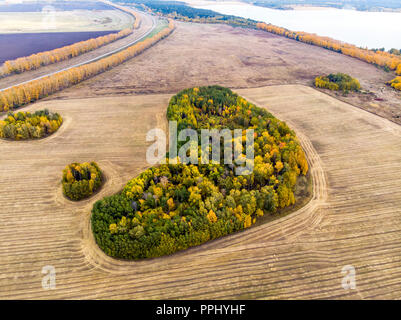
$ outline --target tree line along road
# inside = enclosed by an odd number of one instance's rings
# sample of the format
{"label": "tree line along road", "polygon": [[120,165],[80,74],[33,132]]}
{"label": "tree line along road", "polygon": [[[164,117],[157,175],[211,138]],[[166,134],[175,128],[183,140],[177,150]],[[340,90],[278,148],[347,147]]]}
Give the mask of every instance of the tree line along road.
{"label": "tree line along road", "polygon": [[0,91],[3,91],[12,87],[20,85],[49,76],[53,75],[66,70],[93,62],[123,50],[141,41],[154,31],[160,21],[157,17],[152,15],[143,13],[141,12],[142,19],[138,29],[135,29],[131,35],[94,50],[70,59],[46,66],[40,68],[36,70],[33,70],[13,75],[0,79]]}

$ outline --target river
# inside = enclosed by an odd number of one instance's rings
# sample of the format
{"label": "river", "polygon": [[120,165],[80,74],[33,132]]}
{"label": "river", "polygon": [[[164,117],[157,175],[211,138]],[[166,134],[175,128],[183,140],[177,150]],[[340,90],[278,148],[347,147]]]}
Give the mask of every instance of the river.
{"label": "river", "polygon": [[250,5],[242,3],[220,3],[218,4],[197,5],[193,7],[199,8],[208,9],[224,14],[233,15],[273,24],[278,26],[287,28],[294,31],[303,31],[329,37],[356,45],[361,47],[374,48],[382,48],[389,49],[394,48],[401,49],[401,36],[399,32],[401,29],[401,12],[371,12],[359,11],[348,9],[322,8],[314,8],[298,10],[279,10]]}

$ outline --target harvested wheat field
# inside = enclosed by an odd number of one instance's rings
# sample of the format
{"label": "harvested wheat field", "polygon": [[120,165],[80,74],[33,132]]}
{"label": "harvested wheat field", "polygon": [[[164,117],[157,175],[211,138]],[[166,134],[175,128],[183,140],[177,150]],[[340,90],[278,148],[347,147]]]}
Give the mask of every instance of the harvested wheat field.
{"label": "harvested wheat field", "polygon": [[[314,197],[305,207],[283,218],[167,257],[135,262],[115,260],[105,256],[95,244],[90,231],[90,211],[94,201],[119,190],[128,180],[145,168],[146,131],[155,127],[166,128],[165,113],[170,95],[152,95],[63,100],[50,100],[33,105],[29,109],[48,108],[61,114],[66,121],[56,134],[46,139],[32,142],[11,142],[0,140],[0,173],[0,298],[133,299],[235,298],[240,299],[307,298],[359,299],[401,298],[401,246],[401,128],[396,124],[337,100],[311,88],[299,85],[289,85],[237,90],[239,94],[261,106],[265,106],[277,117],[288,122],[296,131],[308,156],[314,181]],[[62,168],[71,161],[97,161],[108,179],[101,191],[91,199],[78,203],[69,202],[62,196],[60,181]],[[47,265],[55,266],[57,286],[55,290],[43,290],[41,269]],[[347,264],[356,268],[356,289],[347,291],[342,288],[342,269]]]}

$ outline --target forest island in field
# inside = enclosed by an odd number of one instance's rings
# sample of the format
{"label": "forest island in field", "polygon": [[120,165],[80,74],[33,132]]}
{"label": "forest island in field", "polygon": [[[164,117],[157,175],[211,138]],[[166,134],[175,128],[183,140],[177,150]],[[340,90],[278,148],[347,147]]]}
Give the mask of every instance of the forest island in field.
{"label": "forest island in field", "polygon": [[[399,299],[401,171],[401,49],[396,42],[400,8],[396,1],[356,0],[334,3],[326,0],[286,1],[264,0],[239,2],[192,0],[187,2],[164,0],[21,1],[11,5],[9,0],[0,9],[4,22],[0,29],[0,120],[0,252],[1,260],[0,299]],[[192,146],[189,152],[173,153],[170,142],[161,164],[149,161],[148,154],[154,145],[148,135],[155,130],[171,137],[171,123],[176,123],[177,135],[196,134],[188,140],[179,141],[177,148]],[[230,132],[218,138],[221,162],[213,162],[213,152],[203,154],[202,131]],[[293,28],[284,17],[317,17]],[[229,152],[230,163],[225,162],[228,145],[247,159],[244,166]],[[344,272],[354,271],[354,289],[344,286]],[[218,10],[218,7],[251,8],[242,12]],[[325,33],[334,24],[333,31],[346,30],[343,37]],[[324,21],[313,30],[308,22]],[[368,24],[356,18],[371,16]]]}
{"label": "forest island in field", "polygon": [[293,131],[284,123],[274,117],[265,110],[257,107],[224,87],[213,86],[187,89],[172,97],[169,104],[167,114],[168,120],[177,121],[179,130],[189,128],[196,129],[200,134],[200,129],[242,129],[253,128],[255,133],[254,154],[254,169],[251,174],[236,176],[234,166],[221,164],[198,165],[170,164],[161,165],[147,170],[129,182],[121,193],[101,200],[94,205],[92,220],[92,227],[97,243],[107,254],[117,258],[134,259],[155,257],[168,254],[250,227],[261,216],[274,214],[278,209],[295,204],[294,191],[298,175],[307,175],[308,165],[304,153]]}

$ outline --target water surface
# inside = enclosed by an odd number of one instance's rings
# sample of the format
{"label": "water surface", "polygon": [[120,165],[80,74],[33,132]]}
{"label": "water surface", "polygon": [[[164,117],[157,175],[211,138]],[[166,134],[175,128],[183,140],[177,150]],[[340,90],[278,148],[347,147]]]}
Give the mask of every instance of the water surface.
{"label": "water surface", "polygon": [[196,6],[198,8],[209,9],[224,14],[233,15],[273,24],[278,26],[287,28],[294,31],[303,31],[317,34],[323,36],[327,36],[353,44],[361,47],[376,48],[386,48],[387,50],[393,48],[401,49],[401,12],[366,12],[344,9],[327,8],[295,10],[279,10],[238,3],[239,4],[231,3],[224,4],[215,4]]}

